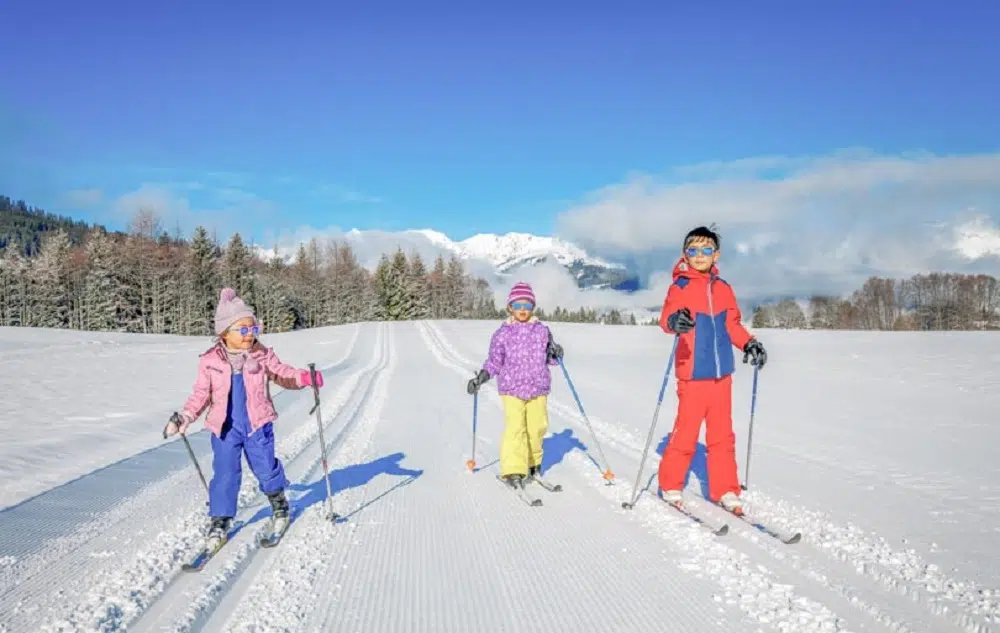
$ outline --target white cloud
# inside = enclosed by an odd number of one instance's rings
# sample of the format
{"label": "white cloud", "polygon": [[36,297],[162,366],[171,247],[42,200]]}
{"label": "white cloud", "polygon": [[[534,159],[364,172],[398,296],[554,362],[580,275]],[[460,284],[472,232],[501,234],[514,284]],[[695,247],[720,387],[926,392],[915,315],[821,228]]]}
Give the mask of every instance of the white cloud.
{"label": "white cloud", "polygon": [[547,262],[530,267],[523,268],[509,276],[501,278],[495,275],[485,276],[493,289],[496,306],[504,306],[511,286],[520,280],[531,284],[539,306],[550,311],[558,306],[574,310],[582,307],[602,309],[640,310],[657,307],[662,304],[671,280],[669,273],[660,273],[652,277],[647,288],[630,294],[608,289],[593,289],[581,290],[572,276],[564,267],[552,262]]}
{"label": "white cloud", "polygon": [[[274,220],[276,208],[273,203],[247,191],[233,187],[213,188],[195,186],[192,181],[177,189],[166,183],[146,184],[115,199],[111,209],[115,223],[124,225],[136,212],[143,209],[153,211],[159,218],[163,229],[172,232],[177,228],[184,236],[190,236],[196,226],[202,225],[221,240],[225,240],[234,232],[240,232],[246,240],[252,239],[262,222]],[[192,192],[201,195],[206,202],[202,204],[193,204],[189,196]]]}
{"label": "white cloud", "polygon": [[922,152],[887,157],[863,150],[850,150],[823,157],[763,157],[680,168],[660,178],[636,174],[622,183],[601,188],[558,216],[559,235],[578,242],[601,255],[633,259],[645,276],[671,268],[679,252],[681,238],[691,227],[718,222],[723,240],[722,272],[745,297],[851,291],[869,274],[904,276],[930,270],[1000,270],[1000,246],[995,226],[1000,216],[1000,154],[940,156]]}

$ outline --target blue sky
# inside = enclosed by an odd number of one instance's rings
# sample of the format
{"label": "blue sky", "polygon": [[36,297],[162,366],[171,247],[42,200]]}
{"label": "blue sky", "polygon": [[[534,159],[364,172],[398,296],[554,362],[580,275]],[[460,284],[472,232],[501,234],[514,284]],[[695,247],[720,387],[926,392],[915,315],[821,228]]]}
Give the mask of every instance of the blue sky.
{"label": "blue sky", "polygon": [[690,3],[503,3],[456,10],[441,2],[337,3],[305,1],[284,8],[257,0],[242,3],[6,0],[0,10],[7,34],[0,45],[0,190],[53,210],[114,223],[121,213],[120,196],[169,198],[177,214],[242,223],[396,229],[434,227],[458,239],[482,231],[552,233],[560,213],[585,195],[637,172],[656,173],[686,165],[773,155],[822,155],[846,147],[866,147],[886,154],[918,149],[947,153],[996,151],[1000,137],[1000,83],[989,79],[1000,56],[1000,5],[845,1],[806,9],[782,1],[692,7]]}

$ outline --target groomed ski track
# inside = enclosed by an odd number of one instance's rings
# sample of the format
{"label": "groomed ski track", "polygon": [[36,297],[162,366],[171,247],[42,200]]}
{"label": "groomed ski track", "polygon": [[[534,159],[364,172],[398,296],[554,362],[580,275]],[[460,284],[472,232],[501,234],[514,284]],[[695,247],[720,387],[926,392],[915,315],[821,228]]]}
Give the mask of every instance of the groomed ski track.
{"label": "groomed ski track", "polygon": [[[127,463],[97,471],[0,514],[5,520],[15,517],[26,532],[0,536],[0,553],[17,552],[16,563],[0,567],[0,632],[115,631],[240,632],[399,631],[915,631],[987,633],[1000,614],[995,598],[843,521],[753,491],[746,496],[755,515],[804,532],[801,544],[784,545],[705,503],[690,503],[730,522],[730,534],[715,537],[644,492],[633,510],[621,510],[620,502],[629,499],[644,441],[611,422],[590,416],[618,479],[605,487],[595,451],[570,450],[546,475],[565,489],[557,494],[529,487],[545,506],[528,508],[494,479],[502,419],[493,381],[480,392],[476,474],[464,468],[470,454],[472,400],[463,387],[481,363],[462,356],[434,322],[356,325],[340,358],[328,364],[322,411],[339,522],[332,524],[322,518],[323,485],[311,391],[279,394],[278,451],[295,486],[290,494],[293,508],[303,509],[277,549],[261,550],[253,541],[270,514],[246,467],[239,516],[249,523],[199,574],[184,574],[179,568],[199,543],[205,515],[204,492],[178,441],[133,458],[160,475],[137,489]],[[558,388],[550,400],[550,434],[566,431],[592,449],[592,438],[573,401]],[[91,516],[78,511],[91,500],[71,494],[73,485],[99,491],[101,502]],[[207,477],[210,473],[209,450],[202,431],[192,437]],[[659,458],[651,450],[641,484],[649,483]],[[659,427],[668,431],[673,412],[665,401]],[[552,382],[563,381],[557,366]]]}

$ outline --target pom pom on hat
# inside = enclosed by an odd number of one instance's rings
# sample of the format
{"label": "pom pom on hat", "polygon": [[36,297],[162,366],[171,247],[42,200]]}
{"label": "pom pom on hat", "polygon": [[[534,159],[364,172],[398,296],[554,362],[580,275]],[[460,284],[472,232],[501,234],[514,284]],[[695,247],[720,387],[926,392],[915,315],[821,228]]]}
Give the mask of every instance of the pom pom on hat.
{"label": "pom pom on hat", "polygon": [[224,288],[220,293],[220,299],[216,310],[214,326],[216,334],[220,336],[235,322],[244,318],[253,318],[256,322],[256,317],[252,309],[243,302],[232,288]]}

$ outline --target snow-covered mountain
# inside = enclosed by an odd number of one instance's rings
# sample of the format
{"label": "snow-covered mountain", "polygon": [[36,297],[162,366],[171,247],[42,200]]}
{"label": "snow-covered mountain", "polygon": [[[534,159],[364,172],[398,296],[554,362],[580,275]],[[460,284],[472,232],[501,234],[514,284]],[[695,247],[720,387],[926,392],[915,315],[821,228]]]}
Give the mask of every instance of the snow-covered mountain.
{"label": "snow-covered mountain", "polygon": [[497,274],[506,275],[512,274],[523,267],[537,265],[551,260],[565,267],[574,277],[581,288],[617,288],[631,279],[627,268],[623,265],[592,256],[578,246],[558,238],[513,232],[502,235],[490,234],[479,234],[457,242],[440,232],[428,229],[407,231],[425,237],[433,244],[463,260],[477,260],[490,263]]}
{"label": "snow-covered mountain", "polygon": [[[580,247],[559,238],[512,232],[503,235],[489,234],[478,234],[461,241],[455,241],[439,231],[428,229],[409,230],[395,233],[375,230],[353,230],[329,237],[349,242],[355,250],[362,265],[371,268],[375,266],[381,254],[390,252],[399,247],[408,252],[415,251],[428,260],[440,254],[447,256],[453,255],[467,264],[471,272],[479,273],[488,272],[501,277],[514,276],[519,270],[549,262],[558,263],[571,274],[580,288],[635,289],[637,281],[625,266],[590,255]],[[290,260],[294,257],[302,238],[278,247],[276,254]],[[262,254],[273,255],[275,249],[261,246]]]}

